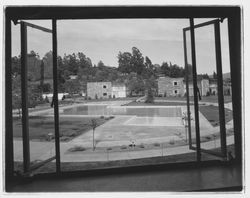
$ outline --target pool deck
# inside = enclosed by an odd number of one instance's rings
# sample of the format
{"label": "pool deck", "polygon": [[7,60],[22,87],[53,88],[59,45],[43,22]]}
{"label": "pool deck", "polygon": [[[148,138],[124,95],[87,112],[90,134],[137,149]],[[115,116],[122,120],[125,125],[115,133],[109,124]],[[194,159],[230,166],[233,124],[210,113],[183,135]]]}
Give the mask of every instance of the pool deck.
{"label": "pool deck", "polygon": [[[96,128],[95,133],[96,147],[101,149],[93,151],[75,152],[68,152],[68,149],[77,146],[88,147],[92,147],[93,130],[91,130],[79,136],[68,142],[61,142],[60,146],[61,152],[61,161],[66,162],[103,161],[111,160],[132,159],[148,157],[173,155],[194,152],[187,147],[189,146],[163,147],[151,149],[139,150],[118,151],[107,150],[107,148],[118,146],[127,146],[133,142],[137,145],[142,144],[161,144],[173,141],[183,141],[186,136],[186,130],[180,117],[159,117],[155,118],[149,117],[125,116],[115,116],[115,118]],[[40,142],[30,141],[31,161],[36,160],[44,160],[55,155],[55,142]],[[201,113],[199,115],[201,136],[202,136],[219,132],[219,127],[213,127]],[[14,155],[15,161],[22,161],[22,141],[18,140],[14,140]],[[211,149],[220,146],[220,139],[217,139],[202,143],[202,148]],[[53,112],[53,109],[32,112],[32,116],[47,114]],[[115,101],[115,103],[109,103],[113,108],[120,107],[121,109],[121,101]],[[227,136],[227,145],[233,144],[234,141],[233,136]],[[81,106],[83,104],[77,104],[76,105],[66,106],[59,109]],[[231,121],[226,125],[227,129],[233,126],[233,121]],[[158,106],[140,106],[140,108],[155,108]],[[191,120],[192,131],[195,131],[194,126],[194,120]],[[180,106],[182,111],[186,111],[186,106]],[[232,108],[232,104],[226,104],[226,108]],[[124,106],[127,108],[137,108],[137,106]],[[73,115],[59,115],[65,117]],[[80,117],[87,117],[83,115],[76,115]],[[192,108],[191,109],[191,115],[194,115]],[[97,104],[91,102],[91,105],[97,105]],[[165,108],[163,105],[159,108]],[[169,105],[167,108],[171,108]]]}

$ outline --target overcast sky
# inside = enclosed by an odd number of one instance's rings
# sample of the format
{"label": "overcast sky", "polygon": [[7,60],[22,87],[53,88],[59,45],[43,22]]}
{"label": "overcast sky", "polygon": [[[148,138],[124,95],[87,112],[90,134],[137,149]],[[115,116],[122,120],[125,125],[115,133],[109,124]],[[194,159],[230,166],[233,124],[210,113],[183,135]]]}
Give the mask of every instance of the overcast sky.
{"label": "overcast sky", "polygon": [[[171,62],[183,67],[184,65],[183,38],[183,34],[182,29],[189,26],[189,19],[105,19],[100,20],[66,20],[58,21],[58,54],[62,56],[65,54],[82,52],[91,59],[93,64],[97,64],[101,59],[105,65],[118,67],[118,61],[117,56],[119,52],[131,52],[132,47],[137,47],[144,56],[148,56],[154,64],[161,64],[165,61]],[[212,74],[213,71],[216,71],[215,64],[215,54],[214,31],[212,26],[196,29],[195,33],[196,39],[197,65],[197,72]],[[28,51],[33,50],[38,53],[41,57],[47,52],[52,49],[52,35],[30,28],[28,30]],[[228,36],[227,29],[227,21],[224,21],[221,25],[222,55],[223,60],[223,73],[229,72]],[[13,44],[13,55],[20,55],[20,31],[19,26],[13,26],[12,32]],[[31,22],[51,29],[51,21],[28,21]],[[188,57],[190,63],[190,36],[188,33]],[[195,19],[195,23],[199,23],[205,21],[210,19]]]}

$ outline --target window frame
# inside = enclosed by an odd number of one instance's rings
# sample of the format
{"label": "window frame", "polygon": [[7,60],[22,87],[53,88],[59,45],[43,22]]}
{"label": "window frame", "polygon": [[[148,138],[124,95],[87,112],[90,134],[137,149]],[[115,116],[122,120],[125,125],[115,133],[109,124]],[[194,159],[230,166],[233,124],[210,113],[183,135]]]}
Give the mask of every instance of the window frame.
{"label": "window frame", "polygon": [[[235,146],[236,160],[241,163],[242,157],[242,120],[241,99],[242,95],[241,88],[241,19],[241,8],[238,6],[212,6],[208,7],[202,6],[186,6],[181,7],[177,6],[164,6],[160,7],[154,6],[110,6],[102,7],[94,6],[78,7],[74,6],[70,7],[63,6],[59,7],[33,6],[24,6],[20,7],[16,6],[7,6],[5,9],[5,87],[5,126],[7,133],[5,133],[5,174],[6,181],[12,178],[14,174],[13,151],[13,137],[12,114],[11,72],[11,67],[7,67],[7,65],[11,65],[11,22],[17,23],[20,20],[32,20],[47,19],[52,20],[52,31],[56,33],[56,20],[73,19],[99,19],[103,18],[107,19],[118,18],[185,18],[207,18],[211,17],[222,18],[228,18],[230,64],[232,79],[232,93],[233,109],[234,131],[238,132],[234,134],[235,138]],[[54,76],[57,72],[56,64],[57,66],[57,40],[56,34],[52,36],[54,45],[53,50],[53,68]],[[57,158],[56,163],[56,171],[59,175],[62,173],[60,167],[60,152],[59,145],[56,146],[56,154]],[[55,103],[56,109],[58,110],[58,104]],[[58,112],[55,114],[58,118]],[[56,79],[54,84],[56,87]]]}

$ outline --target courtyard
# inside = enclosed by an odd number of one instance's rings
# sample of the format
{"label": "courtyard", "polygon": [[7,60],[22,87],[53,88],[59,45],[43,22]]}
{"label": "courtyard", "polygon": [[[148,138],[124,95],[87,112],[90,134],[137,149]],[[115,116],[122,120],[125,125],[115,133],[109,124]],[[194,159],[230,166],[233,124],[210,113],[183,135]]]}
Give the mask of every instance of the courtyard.
{"label": "courtyard", "polygon": [[[150,105],[142,102],[137,103],[131,100],[125,100],[116,100],[96,101],[86,102],[82,104],[74,104],[63,106],[59,108],[60,116],[60,140],[61,158],[62,162],[94,162],[137,159],[164,156],[171,156],[192,153],[195,151],[188,149],[188,131],[182,114],[187,111],[185,101],[156,99],[156,102]],[[55,145],[53,131],[54,130],[53,109],[44,109],[46,110],[31,111],[29,128],[30,132],[30,153],[32,162],[39,162],[55,156],[54,149]],[[201,102],[199,116],[200,122],[201,144],[201,148],[212,149],[217,149],[220,147],[218,107],[212,102]],[[22,161],[21,122],[16,116],[14,122],[14,135],[15,161]],[[231,103],[230,102],[225,105],[226,116],[227,144],[229,145],[233,144],[232,117]],[[191,104],[191,121],[192,143],[195,144],[195,130],[194,109]],[[94,119],[97,125],[94,132],[94,141],[95,149],[93,149],[93,129],[91,123]]]}

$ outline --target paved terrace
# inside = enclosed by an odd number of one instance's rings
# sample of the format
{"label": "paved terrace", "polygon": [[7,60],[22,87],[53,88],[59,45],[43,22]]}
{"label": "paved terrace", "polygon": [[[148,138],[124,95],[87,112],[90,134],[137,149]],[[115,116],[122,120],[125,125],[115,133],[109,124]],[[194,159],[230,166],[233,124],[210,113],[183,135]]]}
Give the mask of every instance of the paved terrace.
{"label": "paved terrace", "polygon": [[[75,138],[69,142],[61,142],[60,146],[61,148],[61,158],[62,162],[73,162],[96,161],[118,160],[123,159],[130,159],[159,156],[166,156],[170,155],[188,153],[193,151],[189,150],[188,146],[169,147],[165,148],[162,144],[171,141],[184,140],[186,132],[182,122],[181,118],[174,118],[176,119],[160,117],[156,118],[148,117],[139,118],[135,116],[116,116],[115,118],[98,127],[95,132],[97,149],[95,151],[89,150],[82,152],[69,152],[68,149],[76,146],[87,147],[85,148],[92,147],[92,130],[89,131]],[[38,142],[30,141],[31,153],[31,161],[38,160],[44,160],[55,155],[54,150],[55,146],[54,142]],[[118,146],[128,146],[133,141],[136,145],[143,144],[153,144],[157,143],[160,144],[160,148],[138,150],[132,149],[117,152],[117,151],[108,150],[107,148]],[[219,131],[219,127],[213,127],[200,112],[201,132],[201,136],[203,135],[212,134]],[[22,161],[22,142],[18,140],[14,140],[15,157],[15,161]],[[212,140],[202,144],[202,148],[211,149],[220,146],[220,139]],[[234,143],[233,135],[227,138],[227,144],[229,145]],[[115,103],[105,103],[107,104],[116,106],[121,105],[123,101],[112,101]],[[192,131],[194,131],[194,121],[191,121]],[[228,128],[232,127],[232,120],[227,125]],[[186,110],[184,106],[181,106],[183,112]],[[91,105],[97,105],[101,103],[91,103]],[[229,103],[228,108],[232,107]],[[75,107],[80,105],[71,105]],[[45,113],[43,111],[39,113]]]}

